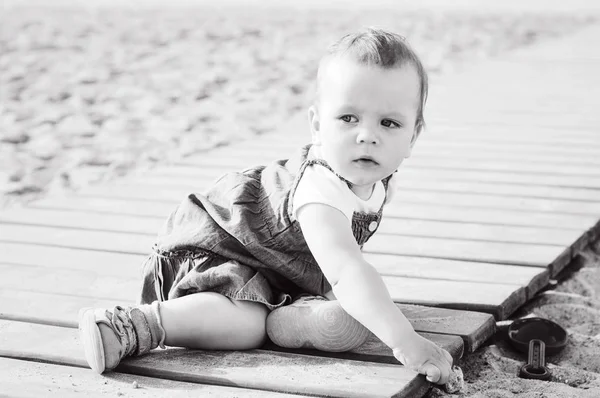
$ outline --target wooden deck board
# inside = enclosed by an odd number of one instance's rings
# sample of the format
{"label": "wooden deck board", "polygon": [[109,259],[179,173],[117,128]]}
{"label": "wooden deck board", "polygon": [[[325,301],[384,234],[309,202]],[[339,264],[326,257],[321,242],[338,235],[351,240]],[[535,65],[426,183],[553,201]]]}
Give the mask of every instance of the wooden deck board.
{"label": "wooden deck board", "polygon": [[[438,155],[429,147],[422,148],[419,141],[414,149],[414,155],[407,159],[402,166],[402,174],[406,170],[416,170],[421,169],[430,170],[433,178],[438,171],[451,170],[472,170],[552,175],[569,177],[576,176],[600,177],[600,171],[588,166],[598,163],[598,159],[588,155],[600,150],[589,144],[581,145],[582,153],[568,153],[572,163],[574,158],[578,158],[580,163],[575,163],[563,165],[555,160],[544,162],[532,162],[531,160],[541,160],[546,159],[542,155],[566,156],[564,152],[557,153],[553,152],[540,152],[533,150],[511,162],[507,162],[502,158],[508,154],[503,151],[498,152],[494,149],[506,144],[501,141],[489,143],[489,148],[481,147],[488,157],[484,158],[462,156],[464,152],[455,153],[455,148],[446,149],[440,147]],[[291,156],[305,142],[287,142],[280,146],[276,141],[267,147],[256,141],[246,141],[224,148],[218,149],[199,160],[181,160],[177,164],[195,166],[213,164],[223,165],[223,160],[217,160],[220,156],[231,160],[228,167],[245,167]],[[420,150],[424,151],[428,156],[421,156]],[[529,145],[537,150],[540,146]],[[508,153],[515,154],[514,150]],[[441,141],[436,137],[436,142]],[[518,144],[523,147],[523,142]],[[556,151],[556,143],[553,148]]]}
{"label": "wooden deck board", "polygon": [[[427,250],[427,257],[433,257],[437,254],[441,258],[467,259],[467,260],[538,266],[545,267],[554,255],[548,251],[548,246],[499,243],[420,238],[389,235],[380,239],[377,235],[365,248],[365,252],[422,256],[423,250]],[[481,284],[458,281],[437,281],[441,288],[425,293],[421,286],[427,286],[426,280],[400,277],[387,277],[386,282],[395,282],[387,287],[397,302],[447,306],[451,308],[463,308],[460,303],[448,302],[451,295],[449,289],[469,290],[461,299],[468,308],[475,310],[481,305],[480,311],[493,313],[497,317],[504,317],[510,314],[509,309],[514,310],[526,300],[527,285],[523,286],[509,284],[488,286]],[[51,246],[144,255],[148,254],[153,241],[151,236],[124,233],[82,230],[72,229],[4,224],[0,234],[0,241],[28,243],[33,246],[42,244]],[[506,256],[511,253],[519,253],[513,258]],[[481,303],[477,304],[477,297],[481,297]],[[556,247],[555,253],[563,249]],[[406,294],[409,290],[413,297]],[[408,290],[409,285],[414,287]]]}
{"label": "wooden deck board", "polygon": [[[551,199],[562,199],[573,201],[596,202],[600,201],[600,191],[583,188],[561,187],[504,183],[492,183],[484,181],[466,181],[460,179],[460,174],[446,177],[438,176],[433,172],[421,175],[414,174],[402,175],[397,182],[399,191],[410,190],[444,191],[460,193],[483,194],[492,194],[498,196],[512,196]],[[194,187],[198,190],[202,183],[210,178],[214,179],[219,175],[214,173],[213,169],[200,169],[196,167],[176,166],[157,168],[151,173],[146,173],[127,178],[115,183],[122,185],[133,182],[154,187],[154,189],[165,188],[173,186]]]}
{"label": "wooden deck board", "polygon": [[[1,296],[5,296],[6,300],[0,303],[0,318],[18,319],[19,316],[37,322],[75,327],[76,321],[77,309],[88,306],[95,307],[113,306],[117,304],[126,305],[133,305],[137,299],[137,293],[139,289],[139,277],[131,275],[131,270],[119,276],[102,274],[103,270],[85,269],[73,269],[58,267],[41,267],[37,266],[0,263],[0,271],[5,276],[0,280]],[[426,308],[398,305],[418,332],[456,335],[464,339],[468,350],[477,348],[476,342],[482,342],[494,331],[494,325],[488,315],[473,312],[466,315],[460,312],[437,308],[434,313],[428,312]],[[456,325],[450,325],[449,319],[455,320]],[[10,291],[14,295],[8,300]],[[35,300],[30,299],[32,295],[36,296]]]}
{"label": "wooden deck board", "polygon": [[[76,328],[78,309],[86,307],[92,307],[111,308],[117,305],[125,306],[134,305],[134,299],[124,300],[120,298],[103,299],[85,295],[66,295],[28,290],[6,288],[0,291],[0,295],[5,301],[0,303],[0,319],[17,321],[69,328]],[[495,332],[495,323],[490,315],[471,311],[467,314],[461,311],[398,304],[399,308],[403,311],[417,332],[435,343],[445,347],[458,359],[462,356],[463,349],[468,352],[473,352],[488,338]],[[374,361],[386,363],[395,362],[390,359],[391,351],[373,336],[367,346],[358,348],[348,353],[328,353],[329,357],[339,357],[349,359],[356,359],[369,355],[369,361]],[[280,348],[279,351],[295,351]],[[35,302],[31,299],[42,300]]]}
{"label": "wooden deck board", "polygon": [[[574,243],[582,235],[579,230],[572,229],[546,228],[522,226],[495,225],[474,223],[445,221],[402,219],[388,217],[383,220],[378,230],[379,233],[412,236],[450,238],[515,243],[527,243],[569,246]],[[88,230],[123,232],[155,236],[167,217],[152,217],[129,215],[96,214],[79,210],[30,209],[15,210],[10,213],[0,214],[0,223],[22,225],[56,227],[64,227]]]}
{"label": "wooden deck board", "polygon": [[365,258],[374,265],[380,274],[384,275],[431,280],[463,281],[467,282],[508,285],[512,284],[524,287],[527,291],[527,300],[531,299],[539,290],[548,285],[550,274],[549,269],[540,267],[519,266],[504,264],[486,263],[433,258],[366,253]]}
{"label": "wooden deck board", "polygon": [[0,358],[0,382],[3,397],[35,397],[74,398],[83,396],[93,398],[122,396],[136,398],[158,397],[173,398],[187,398],[191,396],[214,397],[221,397],[226,396],[244,398],[298,398],[307,396],[270,392],[262,390],[257,390],[192,383],[114,372],[101,376],[87,369],[78,367],[4,358]]}
{"label": "wooden deck board", "polygon": [[493,315],[498,320],[504,320],[527,301],[527,290],[523,287],[516,285],[490,284],[424,279],[419,279],[382,276],[394,302],[407,303],[469,311],[485,312]]}
{"label": "wooden deck board", "polygon": [[[452,157],[457,160],[461,159],[463,154],[467,155],[473,152],[486,152],[492,160],[496,155],[503,156],[509,153],[516,154],[546,157],[551,156],[578,158],[582,160],[598,160],[595,156],[598,144],[573,145],[557,146],[556,143],[539,141],[538,143],[514,142],[509,138],[502,140],[476,140],[470,139],[460,140],[460,135],[452,139],[445,139],[444,135],[450,135],[441,127],[433,127],[432,132],[426,131],[419,138],[414,147],[411,155],[418,157],[422,151],[430,153],[438,153],[443,157]],[[269,146],[261,146],[262,140],[249,140],[242,143],[245,151],[240,152],[235,149],[231,152],[225,153],[227,147],[215,148],[201,157],[197,157],[190,163],[185,159],[181,160],[181,164],[193,164],[204,159],[213,160],[220,156],[226,156],[226,158],[253,159],[262,156],[262,161],[267,156],[273,158],[281,156],[287,156],[302,146],[310,143],[311,139],[308,129],[308,124],[299,124],[296,131],[291,134],[273,134],[268,136],[269,140]],[[217,164],[222,164],[222,161],[217,161]],[[469,131],[466,127],[463,131]]]}
{"label": "wooden deck board", "polygon": [[[436,307],[485,310],[502,320],[547,284],[590,240],[600,238],[600,145],[597,114],[591,102],[582,100],[582,93],[593,98],[599,86],[598,64],[590,61],[590,42],[597,42],[598,27],[581,35],[536,44],[511,55],[469,68],[441,82],[432,81],[428,126],[402,169],[396,200],[385,209],[387,218],[365,250],[365,256],[377,266],[395,300],[425,304],[429,307],[399,305],[418,332],[451,351],[455,358],[473,351],[495,332],[494,320],[489,314]],[[0,355],[55,362],[63,365],[41,365],[53,371],[68,365],[85,366],[75,331],[77,309],[83,306],[109,306],[134,300],[140,262],[148,252],[156,230],[174,206],[191,191],[201,191],[224,171],[234,171],[275,158],[284,158],[309,140],[305,115],[300,115],[287,125],[289,133],[262,137],[179,160],[177,165],[163,166],[112,184],[87,188],[72,196],[47,198],[11,215],[0,215],[0,271],[5,277],[0,282],[0,339]],[[123,363],[123,371],[190,381],[269,390],[333,396],[422,396],[429,384],[395,364],[388,349],[375,339],[354,352],[341,354],[310,352],[281,352],[275,347],[243,353],[203,352],[168,350]],[[516,82],[508,87],[488,78],[490,73],[500,70]],[[199,385],[205,391],[225,392],[228,387]],[[464,93],[462,102],[453,101],[457,89]],[[32,385],[43,389],[43,380],[33,378]],[[575,58],[568,62],[547,62],[548,57],[554,61]]]}
{"label": "wooden deck board", "polygon": [[[466,192],[459,193],[444,191],[408,190],[398,191],[392,202],[385,207],[388,212],[410,203],[420,203],[439,204],[473,208],[487,208],[526,211],[540,211],[569,214],[594,216],[600,212],[600,203],[585,201],[574,201],[562,199],[548,199],[533,197],[498,196],[487,194],[474,194]],[[163,188],[156,185],[146,185],[133,182],[89,187],[81,190],[78,195],[109,198],[124,198],[146,200],[163,200],[177,203],[191,193],[197,192],[202,193],[213,179],[203,180],[199,179],[197,186],[171,186]]]}
{"label": "wooden deck board", "polygon": [[[0,248],[6,255],[0,261],[0,267],[6,277],[0,282],[0,286],[9,287],[22,287],[22,278],[27,278],[27,286],[52,291],[59,288],[45,281],[49,280],[56,281],[56,285],[63,289],[71,277],[74,286],[68,289],[71,294],[98,289],[96,297],[111,297],[121,291],[128,291],[125,286],[132,287],[140,280],[142,263],[146,256],[115,253],[111,255],[97,256],[97,251],[48,246],[36,246],[20,243],[0,243]],[[549,278],[547,270],[541,267],[522,267],[504,264],[483,263],[432,258],[388,255],[366,253],[366,257],[382,275],[425,280],[444,280],[448,281],[520,286],[524,287],[540,285]],[[110,293],[106,292],[103,286],[109,286]]]}
{"label": "wooden deck board", "polygon": [[[328,358],[260,350],[240,351],[207,351],[178,349],[154,350],[146,356],[124,359],[116,370],[140,375],[206,384],[248,388],[279,392],[338,397],[379,397],[406,396],[422,394],[428,389],[428,384],[423,377],[400,365],[396,365]],[[76,329],[20,322],[0,320],[0,356],[18,359],[31,359],[74,366],[87,367]]]}
{"label": "wooden deck board", "polygon": [[[461,239],[432,238],[387,234],[377,234],[365,246],[365,252],[442,258],[544,267],[549,265],[565,250],[565,246],[495,242],[484,242]],[[0,241],[11,243],[29,243],[33,245],[46,245],[123,253],[146,255],[150,253],[155,235],[123,232],[110,232],[57,227],[10,224],[3,224],[0,233]]]}
{"label": "wooden deck board", "polygon": [[[365,253],[365,257],[383,274],[416,278],[425,278],[449,280],[479,282],[489,282],[524,284],[544,271],[543,267],[518,266],[512,265],[420,257]],[[129,254],[80,249],[65,247],[34,245],[26,243],[14,243],[0,242],[0,251],[2,255],[0,262],[9,265],[21,265],[40,268],[56,269],[68,269],[76,271],[85,271],[100,275],[128,278],[135,278],[140,276],[141,270],[141,264],[145,256],[137,254]]]}
{"label": "wooden deck board", "polygon": [[[405,166],[399,173],[405,178],[434,178],[443,179],[447,178],[472,181],[496,182],[519,184],[564,187],[587,188],[600,188],[600,176],[582,176],[574,174],[568,175],[561,175],[521,172],[478,170],[467,169],[468,163],[465,159],[465,169],[459,170],[448,170],[441,167],[438,170]],[[180,161],[177,165],[190,166],[207,169],[215,169],[215,175],[221,174],[232,171],[240,171],[252,164],[265,164],[265,160],[250,162],[248,160],[219,156],[214,158],[203,157],[197,160]]]}
{"label": "wooden deck board", "polygon": [[[585,230],[595,225],[597,218],[591,215],[580,215],[553,213],[540,211],[530,211],[525,218],[522,212],[513,210],[455,207],[443,204],[430,204],[408,203],[400,207],[385,210],[386,218],[396,218],[420,220],[470,222],[492,225],[508,225],[570,229],[580,231]],[[137,200],[125,198],[107,198],[69,195],[62,197],[48,197],[30,204],[30,208],[69,210],[82,210],[92,214],[132,215],[150,217],[159,217],[164,220],[175,207],[175,201],[164,201],[151,199],[145,200]]]}

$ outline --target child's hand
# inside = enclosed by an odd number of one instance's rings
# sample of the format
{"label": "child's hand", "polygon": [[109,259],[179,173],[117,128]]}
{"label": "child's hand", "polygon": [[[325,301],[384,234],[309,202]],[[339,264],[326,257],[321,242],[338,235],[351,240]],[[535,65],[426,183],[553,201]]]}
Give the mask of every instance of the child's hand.
{"label": "child's hand", "polygon": [[395,357],[406,366],[422,374],[426,375],[427,380],[434,383],[443,384],[447,384],[452,366],[453,360],[452,356],[445,350],[414,332],[401,348],[394,349],[393,352]]}

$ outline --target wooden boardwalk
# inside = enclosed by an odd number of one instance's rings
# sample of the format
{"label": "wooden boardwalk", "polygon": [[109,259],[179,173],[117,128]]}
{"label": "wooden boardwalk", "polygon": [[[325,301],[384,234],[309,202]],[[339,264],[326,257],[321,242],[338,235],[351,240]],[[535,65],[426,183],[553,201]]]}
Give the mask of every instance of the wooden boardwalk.
{"label": "wooden boardwalk", "polygon": [[[419,333],[449,350],[455,358],[470,354],[495,333],[495,321],[506,319],[564,269],[586,244],[600,235],[600,116],[597,111],[600,88],[600,27],[596,26],[562,39],[550,40],[466,68],[453,76],[433,81],[427,116],[429,127],[416,146],[412,157],[402,169],[400,188],[376,236],[365,247],[366,257],[379,269],[393,297]],[[353,352],[336,354],[307,351],[286,351],[270,345],[249,352],[210,352],[176,349],[158,350],[144,357],[125,360],[116,371],[100,377],[87,369],[75,327],[79,307],[132,304],[137,296],[140,261],[148,254],[158,228],[175,205],[190,191],[199,191],[224,172],[285,157],[309,139],[303,115],[282,126],[280,135],[260,136],[105,185],[92,187],[67,197],[50,197],[0,214],[0,386],[8,396],[71,396],[83,392],[90,396],[209,396],[274,397],[311,395],[334,397],[421,397],[430,386],[423,377],[397,364],[390,351],[375,338]]]}

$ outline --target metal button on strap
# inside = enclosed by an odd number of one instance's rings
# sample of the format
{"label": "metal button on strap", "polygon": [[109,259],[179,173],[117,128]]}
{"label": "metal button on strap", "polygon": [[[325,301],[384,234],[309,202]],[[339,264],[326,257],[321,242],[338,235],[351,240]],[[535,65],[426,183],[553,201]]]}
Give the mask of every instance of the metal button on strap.
{"label": "metal button on strap", "polygon": [[378,225],[379,224],[375,221],[374,221],[370,223],[368,228],[371,232],[375,231]]}

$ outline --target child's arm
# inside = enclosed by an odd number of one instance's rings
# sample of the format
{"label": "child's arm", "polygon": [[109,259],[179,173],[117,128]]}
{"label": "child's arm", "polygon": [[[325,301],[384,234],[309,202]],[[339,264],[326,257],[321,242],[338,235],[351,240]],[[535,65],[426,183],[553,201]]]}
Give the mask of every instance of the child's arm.
{"label": "child's arm", "polygon": [[393,350],[395,357],[409,367],[427,376],[428,380],[442,384],[447,382],[452,364],[452,358],[449,353],[417,334],[410,323],[394,303],[381,277],[374,267],[365,261],[348,224],[348,220],[341,211],[324,204],[314,203],[302,206],[298,211],[297,218],[308,246],[330,284],[336,297],[345,311],[366,327]]}

